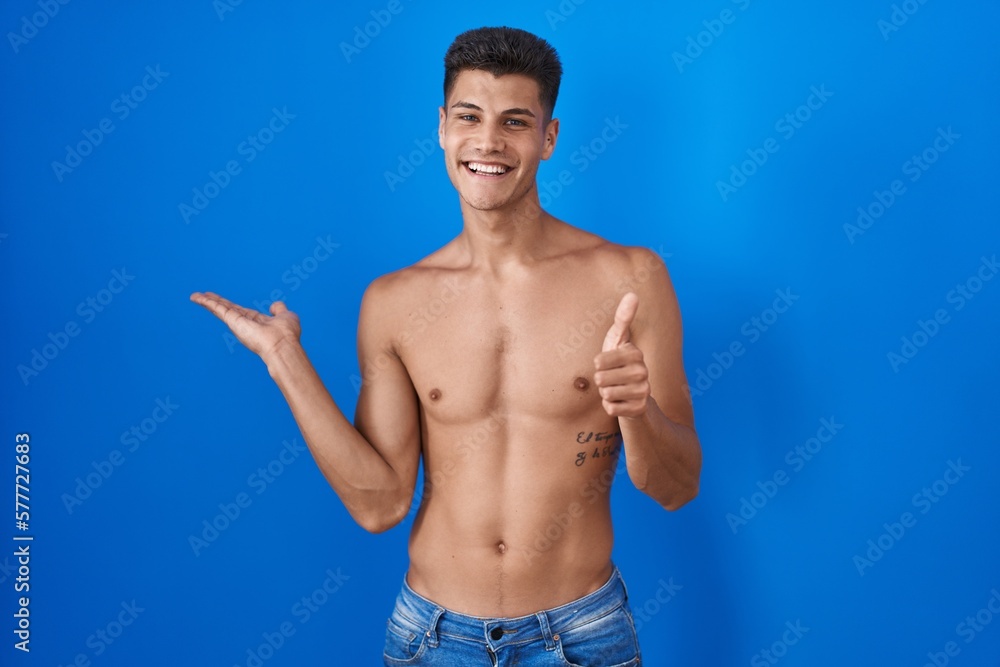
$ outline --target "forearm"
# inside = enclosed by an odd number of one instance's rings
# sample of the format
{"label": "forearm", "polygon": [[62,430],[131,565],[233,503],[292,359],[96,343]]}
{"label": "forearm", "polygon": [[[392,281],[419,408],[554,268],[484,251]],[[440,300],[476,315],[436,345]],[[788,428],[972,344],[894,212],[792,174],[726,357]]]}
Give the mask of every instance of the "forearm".
{"label": "forearm", "polygon": [[645,413],[636,417],[619,416],[619,423],[625,445],[626,464],[630,478],[637,488],[649,495],[665,508],[671,510],[677,509],[695,497],[698,492],[702,458],[699,440],[694,429],[669,419],[661,410],[653,398],[649,396]]}
{"label": "forearm", "polygon": [[394,525],[405,515],[412,491],[407,492],[401,478],[370,443],[343,414],[325,387],[301,346],[290,344],[280,348],[264,359],[269,372],[284,396],[299,428],[319,468],[355,520],[366,529],[377,533]]}

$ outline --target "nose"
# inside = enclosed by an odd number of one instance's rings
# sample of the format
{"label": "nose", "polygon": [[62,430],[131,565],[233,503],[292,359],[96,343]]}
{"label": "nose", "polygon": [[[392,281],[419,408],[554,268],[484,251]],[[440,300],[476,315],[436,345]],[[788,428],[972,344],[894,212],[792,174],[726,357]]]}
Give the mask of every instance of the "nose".
{"label": "nose", "polygon": [[482,123],[476,138],[477,147],[484,156],[493,153],[499,153],[503,151],[505,144],[501,129],[494,124],[490,123]]}

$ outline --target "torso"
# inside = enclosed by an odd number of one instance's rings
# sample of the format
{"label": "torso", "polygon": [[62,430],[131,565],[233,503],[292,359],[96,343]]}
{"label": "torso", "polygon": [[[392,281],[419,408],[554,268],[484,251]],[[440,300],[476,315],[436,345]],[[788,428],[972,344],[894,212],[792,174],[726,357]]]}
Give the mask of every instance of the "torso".
{"label": "torso", "polygon": [[459,263],[448,246],[415,266],[399,272],[395,284],[408,305],[398,324],[401,334],[396,347],[419,398],[426,487],[416,497],[421,504],[410,537],[408,583],[418,593],[454,611],[479,616],[519,616],[564,604],[599,588],[610,576],[613,537],[608,497],[622,446],[617,421],[605,413],[593,381],[595,359],[632,271],[628,250],[575,230],[552,255],[497,275]]}

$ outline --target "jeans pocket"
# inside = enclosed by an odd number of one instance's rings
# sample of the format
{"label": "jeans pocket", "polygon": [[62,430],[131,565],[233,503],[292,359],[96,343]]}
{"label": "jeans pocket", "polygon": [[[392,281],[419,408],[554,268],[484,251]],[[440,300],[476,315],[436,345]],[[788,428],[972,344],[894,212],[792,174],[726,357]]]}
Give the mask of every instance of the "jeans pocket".
{"label": "jeans pocket", "polygon": [[635,667],[640,665],[640,653],[633,621],[626,603],[604,616],[566,631],[559,631],[558,650],[567,667]]}
{"label": "jeans pocket", "polygon": [[414,664],[424,651],[426,635],[417,628],[400,625],[391,618],[387,620],[385,642],[383,655],[386,665],[397,665]]}

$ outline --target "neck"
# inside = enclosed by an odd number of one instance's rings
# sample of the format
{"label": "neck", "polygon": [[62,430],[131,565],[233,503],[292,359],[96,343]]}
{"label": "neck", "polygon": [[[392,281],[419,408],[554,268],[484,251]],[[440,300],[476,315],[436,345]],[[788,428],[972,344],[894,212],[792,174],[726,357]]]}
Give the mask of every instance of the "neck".
{"label": "neck", "polygon": [[541,209],[536,188],[532,188],[524,197],[500,209],[488,210],[476,210],[462,199],[463,230],[458,239],[460,246],[467,253],[470,264],[495,270],[511,265],[522,265],[544,255],[544,242],[553,218]]}

